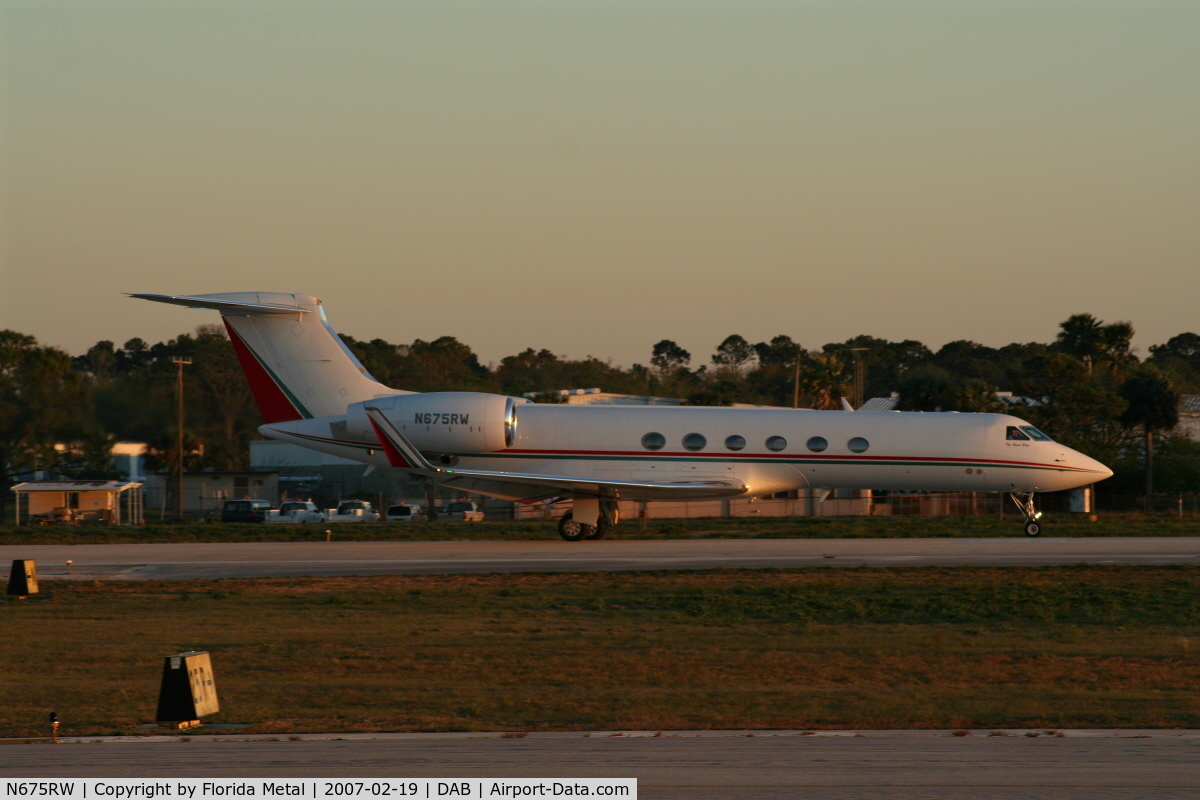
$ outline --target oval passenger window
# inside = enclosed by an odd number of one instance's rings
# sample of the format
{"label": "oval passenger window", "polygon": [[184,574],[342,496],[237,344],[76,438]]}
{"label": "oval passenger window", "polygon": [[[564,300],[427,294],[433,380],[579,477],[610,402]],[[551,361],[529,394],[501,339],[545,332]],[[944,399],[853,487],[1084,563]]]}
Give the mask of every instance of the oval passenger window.
{"label": "oval passenger window", "polygon": [[691,433],[684,437],[683,442],[684,448],[690,451],[697,451],[703,449],[706,445],[706,439],[703,435],[696,433]]}
{"label": "oval passenger window", "polygon": [[727,449],[735,451],[741,451],[746,445],[746,441],[743,437],[736,435],[731,435],[725,439],[725,445]]}
{"label": "oval passenger window", "polygon": [[664,436],[660,433],[652,432],[643,436],[641,441],[643,448],[650,450],[661,450],[665,445],[666,441]]}
{"label": "oval passenger window", "polygon": [[766,447],[772,451],[780,451],[787,447],[787,443],[786,439],[780,436],[772,436],[766,440]]}
{"label": "oval passenger window", "polygon": [[848,441],[847,446],[850,451],[856,453],[861,453],[866,451],[869,447],[869,443],[865,438],[859,437],[855,437]]}
{"label": "oval passenger window", "polygon": [[806,444],[809,450],[815,452],[821,452],[827,449],[828,443],[826,439],[818,436],[814,436],[809,439]]}

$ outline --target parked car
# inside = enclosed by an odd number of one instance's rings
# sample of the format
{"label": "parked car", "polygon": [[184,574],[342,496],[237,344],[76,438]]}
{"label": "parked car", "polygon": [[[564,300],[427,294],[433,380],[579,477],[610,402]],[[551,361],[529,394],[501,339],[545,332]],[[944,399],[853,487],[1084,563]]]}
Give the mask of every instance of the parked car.
{"label": "parked car", "polygon": [[386,509],[384,518],[388,521],[423,521],[425,516],[421,511],[420,506],[403,504],[393,504]]}
{"label": "parked car", "polygon": [[272,505],[268,500],[254,499],[244,499],[242,500],[228,500],[224,502],[220,518],[222,522],[264,522],[268,517]]}
{"label": "parked car", "polygon": [[270,523],[300,523],[321,522],[325,521],[325,515],[314,503],[307,501],[290,501],[282,504],[279,510],[270,512],[266,521]]}
{"label": "parked car", "polygon": [[445,519],[450,520],[475,521],[482,521],[484,517],[483,512],[478,510],[476,503],[468,501],[455,501],[448,504],[445,510]]}
{"label": "parked car", "polygon": [[331,522],[357,522],[378,521],[380,516],[372,507],[370,502],[358,500],[345,500],[340,503],[336,509],[330,509],[326,515],[326,521]]}

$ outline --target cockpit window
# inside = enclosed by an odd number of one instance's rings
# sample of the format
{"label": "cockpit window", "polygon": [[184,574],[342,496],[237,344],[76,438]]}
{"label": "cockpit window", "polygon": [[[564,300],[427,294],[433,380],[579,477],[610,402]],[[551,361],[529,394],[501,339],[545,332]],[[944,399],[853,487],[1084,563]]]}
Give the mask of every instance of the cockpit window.
{"label": "cockpit window", "polygon": [[1010,441],[1025,441],[1030,439],[1030,436],[1023,433],[1021,429],[1016,426],[1007,426],[1006,439]]}
{"label": "cockpit window", "polygon": [[1033,426],[1021,426],[1021,430],[1028,434],[1032,439],[1040,441],[1053,441],[1051,438]]}

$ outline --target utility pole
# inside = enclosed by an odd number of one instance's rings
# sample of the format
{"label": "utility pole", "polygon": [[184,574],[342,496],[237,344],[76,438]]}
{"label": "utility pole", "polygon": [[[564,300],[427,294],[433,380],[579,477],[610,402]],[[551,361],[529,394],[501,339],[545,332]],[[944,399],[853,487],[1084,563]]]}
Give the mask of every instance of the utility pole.
{"label": "utility pole", "polygon": [[795,359],[794,372],[794,381],[793,408],[799,408],[800,394],[801,354],[798,352]]}
{"label": "utility pole", "polygon": [[854,386],[855,396],[855,408],[857,409],[861,407],[865,401],[864,395],[865,391],[864,384],[864,367],[860,356],[860,352],[864,351],[868,348],[853,348],[855,368],[855,382]]}
{"label": "utility pole", "polygon": [[860,353],[868,350],[869,348],[861,347],[856,348],[840,348],[839,350],[853,353],[854,365],[854,380],[853,389],[854,395],[852,405],[856,410],[863,404],[865,391],[864,382],[864,367],[861,360]]}
{"label": "utility pole", "polygon": [[192,364],[192,359],[188,357],[172,357],[172,363],[177,364],[177,447],[176,470],[176,499],[177,521],[183,521],[184,432],[184,401],[183,366]]}
{"label": "utility pole", "polygon": [[1153,473],[1152,469],[1153,451],[1153,432],[1148,424],[1144,426],[1145,446],[1145,505],[1144,510],[1145,514],[1149,515],[1153,513]]}
{"label": "utility pole", "polygon": [[437,521],[437,514],[436,507],[437,499],[436,485],[431,479],[427,479],[425,496],[426,500],[426,521],[431,522]]}

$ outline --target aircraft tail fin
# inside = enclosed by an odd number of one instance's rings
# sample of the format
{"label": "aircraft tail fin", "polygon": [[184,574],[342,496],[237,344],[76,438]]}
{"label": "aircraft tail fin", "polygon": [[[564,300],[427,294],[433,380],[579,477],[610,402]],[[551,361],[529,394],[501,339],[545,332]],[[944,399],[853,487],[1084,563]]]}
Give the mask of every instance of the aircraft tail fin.
{"label": "aircraft tail fin", "polygon": [[265,424],[316,417],[344,415],[348,404],[365,401],[381,395],[408,394],[385,386],[374,379],[342,341],[326,320],[320,300],[310,295],[254,292],[183,296],[132,294],[136,298],[195,308],[215,309],[220,312]]}

